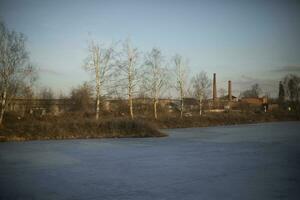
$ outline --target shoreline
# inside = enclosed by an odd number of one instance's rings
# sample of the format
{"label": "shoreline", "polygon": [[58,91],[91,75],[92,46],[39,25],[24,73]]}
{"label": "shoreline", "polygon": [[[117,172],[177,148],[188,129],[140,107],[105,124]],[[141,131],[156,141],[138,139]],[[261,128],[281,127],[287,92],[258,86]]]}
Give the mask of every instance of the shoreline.
{"label": "shoreline", "polygon": [[154,123],[161,129],[174,128],[182,128],[203,127],[207,127],[227,125],[253,124],[256,123],[274,122],[295,121],[300,121],[300,116],[296,113],[244,113],[240,114],[230,113],[223,113],[221,114],[212,114],[204,116],[197,116],[180,119],[178,118],[171,118],[166,120],[162,120],[152,121]]}
{"label": "shoreline", "polygon": [[186,127],[169,128],[162,128],[159,130],[166,130],[171,129],[169,130],[184,129],[203,128],[212,128],[217,127],[215,128],[224,127],[230,127],[246,125],[255,125],[264,124],[281,123],[289,122],[298,123],[296,122],[300,123],[300,120],[284,120],[280,121],[272,121],[258,122],[248,123],[232,124],[227,124],[223,125],[225,124],[216,125],[202,126]]}
{"label": "shoreline", "polygon": [[92,119],[84,119],[80,118],[74,119],[53,118],[54,119],[36,120],[28,120],[20,121],[8,124],[0,129],[0,142],[13,141],[42,140],[51,140],[74,139],[89,139],[93,138],[97,139],[106,138],[133,138],[156,137],[167,136],[154,125],[145,121],[139,120],[133,120],[125,118],[121,119],[107,120],[99,121]]}
{"label": "shoreline", "polygon": [[279,120],[275,121],[266,121],[249,123],[229,124],[210,125],[206,126],[194,126],[186,127],[166,128],[159,128],[159,131],[161,131],[162,135],[158,136],[150,136],[142,137],[131,135],[133,136],[111,136],[87,137],[75,137],[55,138],[44,138],[28,139],[19,137],[5,138],[4,136],[0,136],[0,143],[9,142],[19,142],[40,141],[53,141],[74,140],[79,140],[100,139],[114,139],[135,138],[145,138],[158,137],[156,138],[168,137],[169,135],[167,134],[170,134],[163,131],[168,130],[184,129],[203,128],[224,127],[237,126],[246,125],[250,125],[267,124],[272,123],[293,122],[300,122],[299,120]]}
{"label": "shoreline", "polygon": [[162,117],[157,120],[149,118],[137,118],[133,120],[126,118],[109,118],[101,121],[97,121],[93,119],[85,118],[70,118],[66,119],[62,116],[42,119],[28,119],[12,122],[1,128],[0,129],[0,142],[19,141],[48,140],[84,139],[124,138],[135,138],[158,137],[164,137],[168,135],[163,130],[182,128],[197,128],[214,127],[264,123],[298,121],[300,120],[300,118],[297,113],[243,113],[241,114],[231,113],[208,114],[203,116],[198,116],[179,118],[175,116]]}
{"label": "shoreline", "polygon": [[245,125],[258,124],[271,123],[290,122],[299,122],[300,124],[300,120],[275,120],[273,121],[260,121],[240,123],[233,123],[221,124],[217,124],[202,126],[188,126],[176,127],[160,128],[160,130],[175,129],[194,128],[203,128],[216,127],[220,127],[225,126],[223,127],[232,126]]}

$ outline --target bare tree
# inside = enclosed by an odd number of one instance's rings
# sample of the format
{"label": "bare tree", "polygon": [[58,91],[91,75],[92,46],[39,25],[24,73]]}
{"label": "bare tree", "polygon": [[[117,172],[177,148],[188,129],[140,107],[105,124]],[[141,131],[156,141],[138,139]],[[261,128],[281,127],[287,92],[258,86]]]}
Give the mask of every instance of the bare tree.
{"label": "bare tree", "polygon": [[148,89],[153,100],[153,104],[154,116],[156,120],[157,118],[157,105],[159,101],[159,98],[161,94],[163,87],[166,86],[167,80],[167,71],[166,67],[163,66],[163,59],[161,51],[159,49],[153,48],[151,52],[150,53],[146,55],[146,59],[145,64],[147,68],[146,67],[145,72],[146,88]]}
{"label": "bare tree", "polygon": [[5,26],[3,22],[0,21],[0,75],[1,97],[0,126],[2,123],[4,114],[6,110],[8,100],[17,94],[22,86],[29,82],[34,80],[31,76],[35,70],[32,66],[28,65],[28,55],[25,44],[26,39],[23,34],[8,30]]}
{"label": "bare tree", "polygon": [[52,106],[53,106],[54,93],[52,89],[48,87],[45,87],[41,89],[40,94],[41,95],[39,95],[42,100],[43,98],[43,105],[46,110],[46,112],[49,112],[50,111]]}
{"label": "bare tree", "polygon": [[251,88],[252,89],[246,90],[243,92],[241,94],[242,97],[247,97],[245,98],[251,97],[258,98],[262,91],[259,85],[260,84],[255,83],[257,84],[252,85]]}
{"label": "bare tree", "polygon": [[300,93],[300,77],[296,76],[298,75],[289,74],[284,77],[283,83],[287,92],[287,95],[290,101],[294,102],[295,101],[299,101]]}
{"label": "bare tree", "polygon": [[139,80],[138,74],[138,72],[139,74],[137,60],[138,62],[138,52],[137,48],[133,48],[131,43],[128,39],[124,44],[123,51],[123,57],[119,64],[120,74],[122,83],[123,79],[126,83],[127,88],[127,92],[129,108],[130,117],[133,119],[134,118],[133,107],[133,96],[135,92],[138,80]]}
{"label": "bare tree", "polygon": [[100,111],[100,103],[101,97],[105,88],[105,86],[109,81],[109,79],[112,75],[113,63],[112,65],[114,51],[112,46],[108,48],[103,48],[98,44],[94,42],[91,42],[90,46],[89,44],[89,55],[84,66],[85,71],[90,71],[94,75],[95,75],[94,79],[96,87],[95,86],[96,96],[96,119],[99,119]]}
{"label": "bare tree", "polygon": [[25,84],[27,85],[22,85],[19,90],[17,96],[22,98],[23,103],[24,107],[24,111],[23,115],[28,114],[28,113],[32,114],[33,110],[32,109],[34,105],[34,100],[33,102],[34,97],[34,93],[33,89],[31,85]]}
{"label": "bare tree", "polygon": [[76,88],[72,89],[70,97],[71,102],[72,100],[73,106],[71,109],[74,111],[77,111],[86,112],[90,110],[92,102],[92,87],[86,81],[85,83],[81,85]]}
{"label": "bare tree", "polygon": [[186,85],[187,73],[187,69],[186,62],[184,62],[182,57],[179,55],[175,55],[175,56],[173,59],[175,66],[175,76],[176,82],[175,86],[177,91],[179,92],[180,102],[180,116],[182,119],[183,115],[184,103],[184,99],[186,91],[185,89]]}
{"label": "bare tree", "polygon": [[203,100],[207,98],[208,92],[208,90],[211,85],[211,81],[208,77],[206,72],[202,71],[201,72],[197,74],[192,78],[191,83],[192,81],[193,92],[194,96],[198,99],[199,105],[199,114],[201,117],[202,113],[202,104]]}
{"label": "bare tree", "polygon": [[45,87],[41,89],[40,94],[40,98],[43,99],[49,99],[47,100],[52,99],[54,98],[54,94],[52,89],[47,87]]}
{"label": "bare tree", "polygon": [[144,70],[144,74],[141,75],[142,79],[141,77],[141,80],[138,85],[137,98],[139,98],[143,99],[144,103],[148,97],[149,99],[150,97],[148,85],[148,80],[146,78],[146,74]]}
{"label": "bare tree", "polygon": [[289,100],[288,103],[289,107],[290,107],[294,110],[298,111],[299,113],[300,107],[300,77],[296,75],[292,74],[291,74],[284,76],[283,83],[284,89],[286,92],[287,99]]}

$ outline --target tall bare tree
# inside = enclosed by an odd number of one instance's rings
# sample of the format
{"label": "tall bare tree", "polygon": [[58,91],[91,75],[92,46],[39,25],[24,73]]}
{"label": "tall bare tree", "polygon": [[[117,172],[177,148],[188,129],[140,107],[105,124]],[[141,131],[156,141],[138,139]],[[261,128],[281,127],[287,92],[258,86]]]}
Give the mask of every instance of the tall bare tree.
{"label": "tall bare tree", "polygon": [[163,57],[161,52],[159,49],[153,48],[151,52],[146,55],[146,59],[145,64],[146,65],[145,74],[146,86],[149,91],[151,96],[153,100],[153,104],[154,116],[156,120],[157,118],[157,105],[159,101],[159,98],[161,94],[163,87],[166,86],[167,80],[167,70],[165,66],[163,66]]}
{"label": "tall bare tree", "polygon": [[242,97],[247,97],[245,98],[251,97],[258,98],[259,96],[262,92],[261,88],[260,88],[259,84],[255,83],[257,84],[253,84],[251,87],[251,89],[243,91],[241,94]]}
{"label": "tall bare tree", "polygon": [[138,62],[138,52],[137,48],[132,47],[130,40],[128,40],[124,43],[123,50],[123,58],[120,62],[119,64],[119,68],[121,73],[121,76],[123,76],[121,80],[125,80],[127,88],[127,92],[129,108],[130,117],[133,119],[134,118],[133,107],[133,96],[135,92],[138,80],[139,80],[138,73],[139,73],[137,60]]}
{"label": "tall bare tree", "polygon": [[33,80],[31,76],[35,70],[31,65],[28,65],[28,53],[26,49],[25,43],[26,39],[23,34],[8,30],[3,22],[0,21],[0,75],[1,97],[0,126],[2,123],[4,114],[6,110],[8,100],[19,92],[20,88],[25,85],[25,81],[29,80]]}
{"label": "tall bare tree", "polygon": [[211,81],[208,77],[206,72],[202,71],[201,72],[197,74],[193,77],[191,81],[192,83],[193,91],[193,95],[198,99],[199,107],[199,114],[201,117],[202,113],[202,105],[203,100],[207,98],[208,92],[208,90],[211,85]]}
{"label": "tall bare tree", "polygon": [[294,74],[288,74],[290,75],[286,75],[283,80],[283,85],[286,92],[286,96],[288,97],[289,101],[289,106],[293,109],[291,110],[296,110],[298,113],[300,109],[300,77]]}
{"label": "tall bare tree", "polygon": [[89,54],[86,60],[84,67],[85,70],[88,71],[92,72],[93,75],[95,75],[94,79],[95,83],[96,101],[96,119],[99,119],[100,113],[101,95],[102,97],[105,86],[108,83],[113,71],[113,55],[114,51],[112,46],[108,48],[105,48],[101,46],[93,41],[92,41],[89,46]]}
{"label": "tall bare tree", "polygon": [[185,86],[186,88],[187,70],[187,65],[186,63],[181,56],[177,54],[173,59],[173,61],[175,65],[175,76],[176,82],[175,86],[177,91],[179,92],[180,102],[180,115],[181,119],[183,117],[184,103],[184,99],[186,91]]}
{"label": "tall bare tree", "polygon": [[284,77],[283,83],[285,86],[286,92],[287,90],[287,95],[290,101],[294,102],[295,101],[299,101],[300,93],[300,77],[296,75],[292,74],[289,74]]}
{"label": "tall bare tree", "polygon": [[86,82],[82,83],[84,84],[77,86],[79,87],[74,88],[71,90],[70,99],[72,101],[73,105],[71,109],[74,111],[87,112],[91,110],[91,105],[93,101],[92,99],[93,91],[93,87],[89,84]]}

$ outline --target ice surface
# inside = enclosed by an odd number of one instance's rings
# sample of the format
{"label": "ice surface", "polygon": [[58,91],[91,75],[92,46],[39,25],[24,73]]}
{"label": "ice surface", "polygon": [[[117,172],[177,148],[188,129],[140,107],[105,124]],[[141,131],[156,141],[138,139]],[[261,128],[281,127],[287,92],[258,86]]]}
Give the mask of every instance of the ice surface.
{"label": "ice surface", "polygon": [[282,122],[280,123],[271,123],[203,128],[171,129],[165,130],[170,137],[158,138],[69,140],[51,141],[13,142],[0,143],[0,199],[86,199],[139,199],[143,200],[166,199],[265,199],[300,199],[300,122]]}

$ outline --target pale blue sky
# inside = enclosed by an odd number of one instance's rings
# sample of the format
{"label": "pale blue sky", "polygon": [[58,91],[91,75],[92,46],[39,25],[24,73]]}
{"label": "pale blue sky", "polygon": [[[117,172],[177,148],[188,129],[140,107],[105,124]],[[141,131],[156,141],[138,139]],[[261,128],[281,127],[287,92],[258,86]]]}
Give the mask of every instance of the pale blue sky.
{"label": "pale blue sky", "polygon": [[81,67],[87,52],[87,41],[92,38],[104,43],[122,40],[130,37],[135,46],[143,52],[149,51],[153,46],[161,49],[168,59],[178,52],[188,59],[191,74],[204,70],[211,74],[216,71],[218,79],[218,86],[226,88],[226,81],[231,78],[236,96],[240,90],[250,86],[253,82],[259,82],[266,91],[276,94],[278,80],[286,73],[300,73],[300,1],[281,0],[249,1],[243,0],[215,1],[211,0],[203,1],[174,0],[146,1],[140,0],[130,1],[104,0],[100,1],[92,0],[81,1],[77,0],[68,1],[58,0],[0,0],[0,16],[9,28],[26,34],[28,38],[28,46],[32,62],[41,68],[39,85],[52,87],[57,91],[67,91],[71,88],[89,79],[89,75]]}

